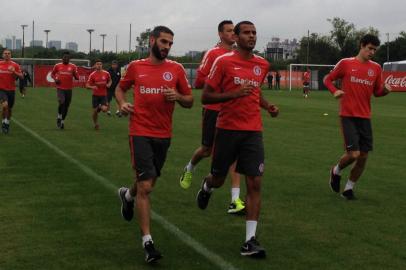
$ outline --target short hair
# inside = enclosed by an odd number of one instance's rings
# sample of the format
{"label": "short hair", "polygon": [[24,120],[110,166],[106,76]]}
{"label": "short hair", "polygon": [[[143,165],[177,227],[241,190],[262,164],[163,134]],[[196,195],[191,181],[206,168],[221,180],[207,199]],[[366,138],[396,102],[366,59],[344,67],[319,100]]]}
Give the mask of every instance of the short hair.
{"label": "short hair", "polygon": [[6,47],[6,48],[3,49],[2,53],[6,52],[4,51],[9,51],[11,54],[11,50],[10,49]]}
{"label": "short hair", "polygon": [[380,45],[380,41],[378,37],[374,35],[370,34],[366,34],[361,38],[360,43],[361,46],[366,46],[367,44],[371,44],[378,47]]}
{"label": "short hair", "polygon": [[237,35],[239,35],[240,31],[241,25],[245,24],[248,25],[255,25],[252,22],[248,21],[242,21],[238,23],[237,24],[234,28],[234,33]]}
{"label": "short hair", "polygon": [[220,22],[218,26],[218,32],[223,32],[224,28],[224,25],[228,24],[232,24],[234,23],[230,20],[224,20]]}
{"label": "short hair", "polygon": [[95,58],[94,63],[101,62],[102,64],[102,60],[100,59],[96,59]]}
{"label": "short hair", "polygon": [[113,60],[111,64],[118,64],[118,61],[117,60]]}
{"label": "short hair", "polygon": [[70,52],[68,51],[63,51],[62,55],[70,55]]}
{"label": "short hair", "polygon": [[165,26],[157,26],[151,31],[150,36],[151,36],[155,38],[158,38],[160,35],[160,33],[167,33],[173,36],[174,36],[174,34],[172,30]]}

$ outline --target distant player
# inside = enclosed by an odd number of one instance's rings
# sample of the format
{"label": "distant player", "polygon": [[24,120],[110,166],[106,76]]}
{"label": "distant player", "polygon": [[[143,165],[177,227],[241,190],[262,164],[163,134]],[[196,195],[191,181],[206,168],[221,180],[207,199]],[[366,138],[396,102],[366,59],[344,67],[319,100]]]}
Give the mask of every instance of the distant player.
{"label": "distant player", "polygon": [[[184,108],[190,108],[193,103],[191,88],[187,80],[185,71],[181,64],[166,59],[173,43],[173,32],[165,26],[157,26],[152,31],[149,39],[150,53],[148,58],[131,62],[128,67],[125,75],[120,82],[116,90],[116,97],[122,112],[126,114],[130,114],[129,137],[132,164],[135,172],[135,181],[130,189],[123,187],[119,189],[119,194],[122,204],[121,211],[125,220],[130,221],[133,217],[134,199],[137,210],[143,245],[146,255],[145,260],[149,263],[158,260],[162,257],[160,252],[155,249],[150,230],[150,201],[149,196],[161,172],[171,140],[172,132],[172,116],[176,102]],[[134,97],[133,104],[126,102],[125,93],[134,84]]]}
{"label": "distant player", "polygon": [[111,86],[112,82],[109,72],[103,70],[102,62],[99,58],[98,60],[96,60],[94,65],[95,71],[91,73],[86,84],[86,88],[93,90],[92,101],[92,106],[93,110],[92,117],[94,125],[95,130],[99,130],[98,118],[98,114],[100,111],[107,112],[109,108],[109,104],[107,100],[107,88]]}
{"label": "distant player", "polygon": [[23,79],[19,78],[19,90],[22,98],[25,98],[26,92],[26,88],[28,84],[28,82],[32,83],[31,77],[30,76],[28,72],[24,67],[22,70]]}
{"label": "distant player", "polygon": [[[187,189],[191,186],[194,168],[202,159],[211,156],[215,134],[217,117],[221,106],[221,104],[207,104],[203,106],[202,139],[201,146],[197,149],[195,151],[189,163],[185,166],[184,171],[180,179],[180,184],[182,188]],[[220,38],[220,43],[210,50],[206,52],[197,71],[197,77],[195,83],[195,88],[199,89],[203,88],[205,81],[216,58],[231,51],[234,43],[233,34],[233,30],[234,26],[232,21],[228,20],[223,20],[218,26],[218,34]],[[235,172],[235,164],[230,167],[231,183],[231,202],[228,208],[227,213],[234,214],[242,213],[245,208],[244,202],[240,198],[240,175]]]}
{"label": "distant player", "polygon": [[57,90],[58,108],[57,122],[57,126],[60,130],[64,129],[64,122],[68,112],[72,97],[73,79],[79,80],[79,76],[76,65],[70,63],[70,54],[68,51],[64,51],[62,59],[62,63],[59,63],[54,66],[51,75],[55,82]]}
{"label": "distant player", "polygon": [[[111,113],[110,110],[111,106],[111,102],[114,96],[115,99],[115,90],[121,78],[121,71],[117,61],[115,60],[113,60],[111,64],[111,66],[108,70],[109,73],[111,78],[112,82],[111,86],[109,87],[108,88],[107,100],[110,106],[110,107],[107,113],[110,117]],[[120,117],[121,117],[121,113],[119,109],[120,108],[117,108],[116,115]]]}
{"label": "distant player", "polygon": [[237,44],[237,49],[217,58],[206,81],[202,96],[202,104],[222,103],[216,126],[217,128],[210,174],[204,178],[197,196],[197,204],[200,209],[206,209],[213,190],[223,185],[230,165],[237,160],[237,172],[246,175],[247,194],[246,199],[246,236],[245,241],[240,251],[241,255],[262,258],[266,256],[265,249],[260,246],[256,236],[256,230],[261,204],[261,182],[264,169],[264,150],[262,134],[262,122],[260,108],[266,109],[273,117],[277,116],[279,109],[262,98],[261,87],[269,69],[269,63],[263,58],[253,54],[257,38],[255,25],[247,20],[237,24],[234,29],[234,38]]}
{"label": "distant player", "polygon": [[[324,80],[326,86],[336,99],[340,99],[340,114],[341,127],[344,138],[345,148],[345,153],[340,159],[337,165],[333,166],[330,172],[330,187],[335,193],[340,193],[340,183],[342,170],[348,166],[354,164],[350,172],[349,177],[342,194],[343,197],[349,200],[355,199],[354,192],[354,187],[364,170],[368,156],[368,152],[373,149],[373,143],[371,123],[370,119],[371,115],[371,109],[370,100],[372,95],[378,97],[386,95],[392,90],[388,84],[384,85],[382,78],[382,71],[381,66],[371,60],[380,44],[379,40],[375,35],[366,34],[360,41],[360,50],[356,57],[342,59],[338,62],[333,70]],[[341,89],[337,89],[333,82],[340,79],[341,81]]]}
{"label": "distant player", "polygon": [[10,126],[10,121],[12,114],[12,109],[14,105],[15,99],[15,81],[17,76],[20,80],[23,76],[19,65],[11,60],[11,51],[8,49],[4,49],[2,53],[3,60],[0,63],[0,102],[2,109],[2,132],[8,135]]}
{"label": "distant player", "polygon": [[310,69],[307,69],[303,74],[303,94],[304,98],[308,98],[308,96],[310,92],[310,86],[311,74]]}

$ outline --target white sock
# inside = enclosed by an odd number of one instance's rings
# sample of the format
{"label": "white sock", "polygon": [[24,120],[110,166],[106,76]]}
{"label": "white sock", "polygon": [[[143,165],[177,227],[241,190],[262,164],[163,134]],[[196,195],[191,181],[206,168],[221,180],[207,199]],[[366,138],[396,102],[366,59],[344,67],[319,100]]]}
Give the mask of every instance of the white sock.
{"label": "white sock", "polygon": [[213,191],[213,188],[209,188],[207,185],[207,182],[205,182],[203,186],[203,190],[204,190],[210,193]]}
{"label": "white sock", "polygon": [[341,175],[341,169],[340,169],[338,164],[334,167],[333,172],[333,173],[337,175]]}
{"label": "white sock", "polygon": [[187,172],[192,172],[194,168],[194,166],[191,162],[190,160],[188,164],[187,164],[185,168]]}
{"label": "white sock", "polygon": [[57,118],[60,119],[62,119],[62,115],[60,114],[58,114]]}
{"label": "white sock", "polygon": [[349,179],[348,180],[345,186],[344,191],[348,190],[353,189],[356,182],[354,182]]}
{"label": "white sock", "polygon": [[9,119],[6,118],[2,121],[6,124],[9,124]]}
{"label": "white sock", "polygon": [[130,193],[130,189],[127,189],[126,193],[125,194],[125,199],[129,202],[133,201],[134,199]]}
{"label": "white sock", "polygon": [[146,242],[151,241],[152,241],[152,236],[150,234],[142,236],[142,247],[144,248]]}
{"label": "white sock", "polygon": [[231,202],[233,202],[239,198],[240,192],[240,188],[231,188],[231,193],[232,199],[231,197]]}
{"label": "white sock", "polygon": [[246,241],[250,240],[251,238],[256,236],[256,233],[257,221],[253,220],[247,220],[246,223]]}

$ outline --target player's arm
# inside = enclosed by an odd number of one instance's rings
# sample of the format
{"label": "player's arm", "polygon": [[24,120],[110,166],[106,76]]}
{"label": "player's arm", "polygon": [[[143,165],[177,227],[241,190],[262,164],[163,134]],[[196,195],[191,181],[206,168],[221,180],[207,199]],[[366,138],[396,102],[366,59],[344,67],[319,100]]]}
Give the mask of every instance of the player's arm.
{"label": "player's arm", "polygon": [[75,66],[73,73],[73,77],[77,80],[79,80],[79,75],[77,67]]}
{"label": "player's arm", "polygon": [[116,100],[119,106],[121,112],[125,115],[126,115],[130,114],[134,112],[134,105],[126,101],[126,93],[127,89],[124,89],[118,84],[115,90],[115,94]]}
{"label": "player's arm", "polygon": [[344,62],[342,61],[340,61],[330,73],[325,77],[323,82],[328,89],[333,95],[337,99],[342,97],[344,95],[344,91],[340,89],[336,88],[336,87],[333,82],[338,79],[343,77],[344,71],[344,66],[343,68]]}
{"label": "player's arm", "polygon": [[110,76],[106,85],[107,88],[110,88],[112,84],[112,80]]}
{"label": "player's arm", "polygon": [[204,87],[201,99],[202,104],[208,104],[221,103],[226,102],[233,99],[238,98],[245,96],[250,95],[254,88],[252,85],[248,84],[244,84],[240,85],[239,89],[235,90],[236,91],[223,92],[219,92],[215,90],[212,86],[206,83]]}
{"label": "player's arm", "polygon": [[391,86],[388,84],[383,82],[382,76],[382,72],[380,72],[381,74],[381,76],[377,76],[373,93],[375,97],[380,97],[385,96],[391,92],[392,90]]}
{"label": "player's arm", "polygon": [[260,104],[261,108],[267,111],[271,116],[272,117],[277,117],[279,113],[279,108],[275,105],[269,102],[263,97],[262,93],[261,91],[260,100]]}
{"label": "player's arm", "polygon": [[170,88],[166,86],[166,89],[164,89],[164,95],[167,101],[174,102],[178,102],[182,107],[187,108],[191,108],[193,105],[193,96],[190,94],[184,95],[180,93],[173,88]]}
{"label": "player's arm", "polygon": [[20,78],[18,79],[23,79],[24,77],[21,71],[17,65],[17,68],[11,65],[8,69],[12,72],[14,76]]}
{"label": "player's arm", "polygon": [[87,89],[94,90],[98,89],[97,88],[97,86],[95,86],[93,80],[90,78],[89,78],[85,85]]}

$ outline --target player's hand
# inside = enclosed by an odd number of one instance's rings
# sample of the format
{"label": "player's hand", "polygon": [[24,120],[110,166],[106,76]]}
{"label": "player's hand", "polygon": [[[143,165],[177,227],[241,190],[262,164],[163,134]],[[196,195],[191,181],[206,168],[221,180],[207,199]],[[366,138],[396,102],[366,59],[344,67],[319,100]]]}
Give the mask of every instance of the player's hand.
{"label": "player's hand", "polygon": [[13,66],[9,66],[8,69],[9,71],[14,73],[15,71],[15,67]]}
{"label": "player's hand", "polygon": [[60,84],[60,80],[58,79],[54,79],[55,84],[58,85]]}
{"label": "player's hand", "polygon": [[167,101],[172,102],[174,102],[178,100],[178,95],[179,95],[175,89],[173,88],[169,88],[168,86],[164,86],[167,88],[165,88],[163,93]]}
{"label": "player's hand", "polygon": [[124,102],[126,103],[121,104],[120,106],[120,110],[122,114],[122,115],[127,116],[129,114],[133,113],[134,111],[134,105],[130,103]]}
{"label": "player's hand", "polygon": [[392,87],[387,83],[385,83],[384,86],[384,93],[386,94],[390,94],[388,93],[392,92]]}
{"label": "player's hand", "polygon": [[273,118],[278,116],[279,112],[279,108],[275,105],[271,104],[268,108],[268,111]]}
{"label": "player's hand", "polygon": [[235,92],[236,94],[236,98],[250,95],[252,92],[254,88],[254,86],[250,84],[246,83],[243,84],[242,83],[240,89]]}
{"label": "player's hand", "polygon": [[341,98],[344,94],[344,91],[340,90],[338,90],[334,93],[334,97],[337,99]]}
{"label": "player's hand", "polygon": [[93,91],[94,90],[97,90],[99,88],[96,86],[92,86]]}

